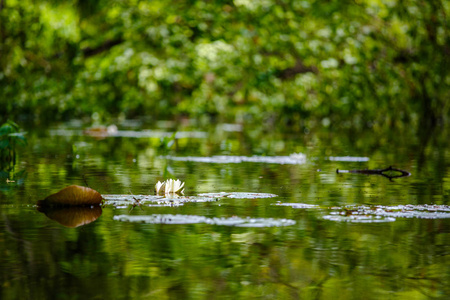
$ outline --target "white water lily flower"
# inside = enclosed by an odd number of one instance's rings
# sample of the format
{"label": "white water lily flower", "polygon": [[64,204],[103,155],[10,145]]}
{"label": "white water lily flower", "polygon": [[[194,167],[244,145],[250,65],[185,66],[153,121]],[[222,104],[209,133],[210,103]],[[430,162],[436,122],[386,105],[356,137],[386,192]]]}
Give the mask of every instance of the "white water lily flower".
{"label": "white water lily flower", "polygon": [[158,181],[155,186],[155,187],[156,194],[158,194],[162,191],[163,191],[165,187],[165,183],[164,181],[162,182]]}
{"label": "white water lily flower", "polygon": [[177,180],[173,181],[173,185],[172,188],[174,193],[183,193],[184,189],[183,188],[185,183],[180,181],[178,178]]}
{"label": "white water lily flower", "polygon": [[158,181],[155,186],[155,188],[156,194],[160,194],[164,192],[164,194],[168,194],[172,193],[174,194],[176,193],[181,194],[185,193],[183,188],[185,183],[179,180],[168,179],[162,183]]}

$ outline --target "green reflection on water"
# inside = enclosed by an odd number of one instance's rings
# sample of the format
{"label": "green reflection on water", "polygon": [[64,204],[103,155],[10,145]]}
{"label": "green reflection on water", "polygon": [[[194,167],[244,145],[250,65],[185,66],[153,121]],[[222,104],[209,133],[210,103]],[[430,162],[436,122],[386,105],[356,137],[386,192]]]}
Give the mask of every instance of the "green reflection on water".
{"label": "green reflection on water", "polygon": [[[0,259],[1,299],[10,299],[152,298],[161,299],[249,298],[288,299],[378,299],[382,298],[425,299],[432,297],[444,298],[449,294],[450,274],[450,220],[399,219],[391,223],[367,224],[342,223],[325,220],[321,211],[272,205],[279,201],[327,206],[360,205],[449,204],[450,185],[449,154],[445,134],[431,137],[431,141],[422,145],[420,139],[412,138],[409,144],[362,135],[361,140],[342,135],[331,137],[325,133],[299,137],[260,134],[251,139],[239,133],[213,133],[202,139],[179,139],[172,155],[183,156],[245,155],[261,154],[287,156],[293,153],[304,153],[307,159],[304,164],[293,165],[249,162],[225,164],[167,160],[159,157],[155,149],[158,140],[116,137],[99,140],[81,135],[65,136],[36,135],[30,132],[28,148],[19,153],[17,164],[8,170],[9,175],[28,174],[20,184],[1,182]],[[186,195],[216,192],[254,192],[277,194],[275,198],[253,199],[225,198],[215,202],[191,203],[175,207],[158,207],[124,208],[104,207],[100,217],[87,225],[75,228],[67,228],[39,213],[34,206],[35,202],[70,184],[88,185],[103,194],[152,194],[154,183],[167,177],[167,173],[186,182]],[[223,218],[237,217],[293,219],[297,222],[294,226],[265,228],[238,228],[206,224],[182,225],[127,223],[114,221],[114,216],[123,215],[179,214]],[[383,168],[392,165],[412,172],[411,176],[390,181],[383,177],[357,174],[336,174],[335,169]],[[339,162],[325,159],[345,155],[370,157],[369,162]]]}

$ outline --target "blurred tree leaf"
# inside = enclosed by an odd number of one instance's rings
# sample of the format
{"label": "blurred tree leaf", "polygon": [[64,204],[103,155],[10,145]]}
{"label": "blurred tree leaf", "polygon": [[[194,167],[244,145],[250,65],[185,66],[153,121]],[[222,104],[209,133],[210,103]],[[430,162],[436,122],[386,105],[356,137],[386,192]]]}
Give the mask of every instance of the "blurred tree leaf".
{"label": "blurred tree leaf", "polygon": [[305,124],[322,124],[361,128],[375,126],[387,128],[447,122],[450,113],[448,68],[449,64],[449,39],[447,17],[450,13],[450,7],[440,0],[425,2],[418,0],[396,2],[376,1],[332,1],[324,5],[317,1],[225,1],[213,2],[169,1],[68,1],[6,1],[0,12],[0,34],[2,41],[0,64],[0,115],[17,116],[21,114],[44,119],[52,115],[52,121],[100,114],[105,118],[146,115],[161,119],[182,116],[202,118],[206,115],[229,122],[242,121],[260,123],[267,120],[276,120],[294,130],[301,130]]}

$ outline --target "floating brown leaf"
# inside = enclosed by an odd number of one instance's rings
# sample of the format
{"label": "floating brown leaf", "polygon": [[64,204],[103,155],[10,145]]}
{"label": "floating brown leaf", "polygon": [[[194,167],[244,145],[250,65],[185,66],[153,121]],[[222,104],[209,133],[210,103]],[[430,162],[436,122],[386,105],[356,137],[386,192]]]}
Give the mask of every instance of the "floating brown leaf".
{"label": "floating brown leaf", "polygon": [[90,188],[75,185],[71,185],[63,189],[56,193],[49,196],[43,200],[39,201],[38,204],[40,206],[81,206],[96,205],[100,205],[103,199],[100,193]]}
{"label": "floating brown leaf", "polygon": [[90,223],[96,220],[100,217],[102,213],[102,209],[98,205],[93,207],[62,207],[58,208],[52,207],[42,207],[38,208],[39,211],[44,213],[47,217],[59,223],[64,226],[68,227],[73,228],[85,225]]}

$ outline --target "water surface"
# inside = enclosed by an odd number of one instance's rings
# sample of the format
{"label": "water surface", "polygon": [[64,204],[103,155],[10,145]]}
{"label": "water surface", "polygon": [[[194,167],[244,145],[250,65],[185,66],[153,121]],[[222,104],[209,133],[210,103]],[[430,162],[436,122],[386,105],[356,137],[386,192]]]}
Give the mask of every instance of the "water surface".
{"label": "water surface", "polygon": [[[234,126],[219,126],[204,130],[179,128],[175,145],[170,151],[158,151],[161,137],[171,135],[166,131],[139,130],[135,135],[130,128],[121,128],[111,136],[88,136],[79,128],[60,126],[47,130],[29,130],[27,147],[18,150],[16,163],[3,164],[0,176],[0,270],[2,299],[197,299],[237,297],[244,299],[413,299],[446,298],[450,292],[450,219],[436,215],[420,219],[421,214],[434,213],[427,209],[408,217],[397,214],[376,216],[360,212],[362,206],[372,211],[381,205],[387,213],[406,204],[417,212],[419,205],[439,205],[442,214],[450,203],[450,154],[445,132],[434,132],[423,138],[413,136],[341,133],[327,131],[304,134],[281,134]],[[130,195],[130,203],[104,205],[100,210],[78,211],[72,214],[37,211],[36,202],[71,184],[91,187],[104,195]],[[169,178],[177,178],[186,182],[185,196],[194,198],[207,193],[234,193],[235,197],[217,197],[212,201],[178,201],[132,203],[134,199],[154,194],[154,183]],[[336,173],[336,169],[343,170],[385,168],[391,165],[410,172],[411,176],[393,179],[375,175]],[[243,197],[255,193],[275,194],[275,197]],[[352,222],[351,215],[365,217],[365,222]],[[84,225],[78,224],[75,216],[84,216]],[[239,224],[254,224],[258,226],[235,226]]]}

